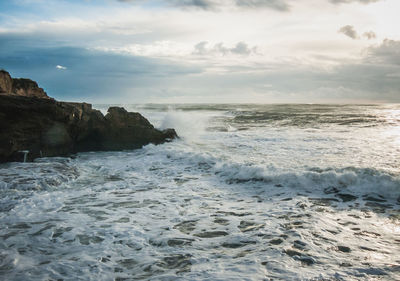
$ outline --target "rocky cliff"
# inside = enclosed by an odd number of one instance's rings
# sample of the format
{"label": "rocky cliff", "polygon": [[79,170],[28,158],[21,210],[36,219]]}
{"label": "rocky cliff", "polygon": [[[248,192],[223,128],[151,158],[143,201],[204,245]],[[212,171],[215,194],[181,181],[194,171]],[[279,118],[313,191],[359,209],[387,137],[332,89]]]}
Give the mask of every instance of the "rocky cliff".
{"label": "rocky cliff", "polygon": [[12,78],[8,72],[0,69],[0,93],[4,95],[12,95],[32,97],[43,98],[49,98],[45,91],[41,88],[38,85],[35,81],[29,79],[23,78]]}
{"label": "rocky cliff", "polygon": [[[27,151],[27,161],[38,157],[63,156],[78,152],[91,151],[100,151],[134,149],[150,143],[159,144],[177,137],[175,130],[169,129],[162,131],[155,129],[151,123],[138,113],[128,112],[124,109],[119,107],[111,107],[105,116],[99,111],[92,108],[91,104],[81,103],[59,102],[48,97],[42,98],[36,95],[36,90],[32,91],[29,89],[36,89],[36,83],[22,82],[19,86],[24,95],[0,94],[0,162],[15,161],[22,161]],[[0,75],[0,89],[4,91],[10,89],[9,80],[4,74],[2,79]]]}

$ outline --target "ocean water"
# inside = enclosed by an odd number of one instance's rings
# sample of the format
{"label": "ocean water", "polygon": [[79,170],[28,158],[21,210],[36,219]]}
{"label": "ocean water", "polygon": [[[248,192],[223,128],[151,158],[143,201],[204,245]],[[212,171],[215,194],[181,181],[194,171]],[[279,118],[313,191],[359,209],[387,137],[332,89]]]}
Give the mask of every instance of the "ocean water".
{"label": "ocean water", "polygon": [[[31,163],[0,164],[0,280],[400,280],[400,105],[124,105],[128,110],[140,112],[159,128],[174,127],[182,138],[159,146],[149,145],[134,151],[81,153],[71,158],[43,158]],[[105,111],[107,106],[98,104],[99,109]]]}

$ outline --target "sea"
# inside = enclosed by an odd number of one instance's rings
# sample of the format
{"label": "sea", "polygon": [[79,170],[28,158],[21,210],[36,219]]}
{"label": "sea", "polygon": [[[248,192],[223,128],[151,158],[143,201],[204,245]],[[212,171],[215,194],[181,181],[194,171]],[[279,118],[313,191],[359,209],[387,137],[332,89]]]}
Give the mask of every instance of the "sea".
{"label": "sea", "polygon": [[[400,104],[360,105],[276,104],[265,105],[245,104],[129,104],[124,106],[127,110],[139,112],[160,129],[175,128],[180,138],[161,145],[150,144],[136,150],[113,152],[87,152],[64,158],[37,158],[33,163],[8,163],[0,165],[0,280],[285,280],[400,280]],[[105,113],[109,105],[94,105]]]}

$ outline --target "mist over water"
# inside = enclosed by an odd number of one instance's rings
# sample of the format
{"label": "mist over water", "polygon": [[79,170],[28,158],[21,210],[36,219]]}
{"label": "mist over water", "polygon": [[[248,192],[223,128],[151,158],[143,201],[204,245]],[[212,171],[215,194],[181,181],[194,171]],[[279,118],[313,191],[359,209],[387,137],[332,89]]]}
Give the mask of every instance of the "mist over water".
{"label": "mist over water", "polygon": [[[191,105],[123,105],[127,110],[140,112],[158,128],[174,127],[181,138],[173,142],[157,146],[149,145],[135,151],[82,153],[75,158],[43,158],[31,163],[10,163],[0,165],[0,279],[11,280],[311,280],[400,280],[400,105]],[[108,106],[97,105],[104,112]]]}

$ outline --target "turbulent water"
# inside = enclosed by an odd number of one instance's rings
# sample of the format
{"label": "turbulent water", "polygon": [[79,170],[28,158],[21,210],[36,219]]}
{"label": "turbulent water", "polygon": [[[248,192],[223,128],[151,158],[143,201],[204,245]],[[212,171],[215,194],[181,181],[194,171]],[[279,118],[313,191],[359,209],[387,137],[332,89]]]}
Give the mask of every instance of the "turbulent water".
{"label": "turbulent water", "polygon": [[[31,163],[10,163],[0,165],[0,280],[400,280],[400,105],[169,105],[125,106],[140,112],[159,128],[175,127],[181,139],[160,146],[149,145],[135,151],[82,153],[72,158],[43,158]],[[107,106],[97,106],[104,111]]]}

